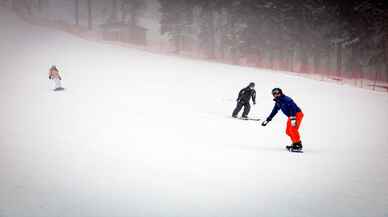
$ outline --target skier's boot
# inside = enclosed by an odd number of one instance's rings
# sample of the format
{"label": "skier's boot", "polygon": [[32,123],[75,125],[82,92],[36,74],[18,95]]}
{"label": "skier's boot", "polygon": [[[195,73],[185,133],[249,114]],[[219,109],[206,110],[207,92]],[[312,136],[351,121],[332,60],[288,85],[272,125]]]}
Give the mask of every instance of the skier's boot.
{"label": "skier's boot", "polygon": [[237,115],[232,115],[233,118],[237,118]]}
{"label": "skier's boot", "polygon": [[247,120],[249,118],[246,116],[242,116],[241,119]]}

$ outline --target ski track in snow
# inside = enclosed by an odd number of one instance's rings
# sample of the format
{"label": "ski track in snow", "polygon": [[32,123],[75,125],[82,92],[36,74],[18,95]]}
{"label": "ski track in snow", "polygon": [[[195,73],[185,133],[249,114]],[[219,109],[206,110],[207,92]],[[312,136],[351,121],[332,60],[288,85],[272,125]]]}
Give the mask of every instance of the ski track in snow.
{"label": "ski track in snow", "polygon": [[[0,217],[7,217],[114,217],[122,216],[145,217],[251,217],[264,216],[303,217],[352,216],[388,217],[388,134],[386,128],[388,120],[388,95],[346,86],[340,86],[269,71],[164,56],[86,41],[61,32],[26,24],[4,8],[0,8],[0,26],[3,31],[0,35],[0,95]],[[280,112],[267,127],[260,127],[259,122],[235,120],[228,117],[233,109],[238,91],[251,81],[256,82],[257,105],[252,107],[251,116],[265,119],[274,105],[269,91],[277,85],[297,102],[305,114],[301,129],[305,154],[289,153],[283,148],[290,143],[284,131],[286,119]],[[66,90],[62,92],[51,92],[52,84],[46,77],[51,64],[58,65]]]}

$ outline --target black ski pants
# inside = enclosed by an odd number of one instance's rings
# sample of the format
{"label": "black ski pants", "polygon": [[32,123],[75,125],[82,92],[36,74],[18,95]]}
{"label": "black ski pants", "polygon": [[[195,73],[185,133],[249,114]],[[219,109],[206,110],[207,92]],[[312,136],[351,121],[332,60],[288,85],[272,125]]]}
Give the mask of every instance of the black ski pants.
{"label": "black ski pants", "polygon": [[236,117],[242,108],[243,107],[244,107],[244,111],[243,112],[242,117],[247,117],[247,114],[248,116],[250,110],[250,106],[249,102],[242,101],[238,101],[240,102],[237,102],[236,108],[234,110],[232,115]]}

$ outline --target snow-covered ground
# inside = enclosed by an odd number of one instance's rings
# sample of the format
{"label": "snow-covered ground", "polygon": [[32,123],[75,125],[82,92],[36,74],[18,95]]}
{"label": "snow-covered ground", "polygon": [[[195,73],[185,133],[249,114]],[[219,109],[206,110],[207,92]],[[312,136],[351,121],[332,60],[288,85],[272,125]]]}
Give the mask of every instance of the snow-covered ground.
{"label": "snow-covered ground", "polygon": [[[352,217],[388,217],[388,94],[316,81],[268,71],[163,56],[86,41],[64,33],[25,24],[4,8],[0,8],[0,153],[0,217],[116,217],[120,216],[143,217],[256,217],[260,216],[325,217],[331,216]],[[270,91],[275,86],[282,87],[299,105],[306,115],[301,128],[305,154],[288,153],[283,147],[290,142],[284,132],[286,119],[281,113],[265,128],[253,121],[242,121],[229,118],[234,106],[237,92],[251,81],[256,82],[257,104],[252,110],[251,116],[265,118],[272,109],[273,103]],[[47,74],[51,64],[56,64],[61,71],[66,91],[54,93]]]}

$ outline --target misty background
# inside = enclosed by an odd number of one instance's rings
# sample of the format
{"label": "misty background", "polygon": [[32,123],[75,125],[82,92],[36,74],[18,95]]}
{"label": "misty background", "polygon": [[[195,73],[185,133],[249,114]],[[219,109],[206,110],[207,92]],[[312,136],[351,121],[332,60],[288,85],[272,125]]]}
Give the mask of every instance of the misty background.
{"label": "misty background", "polygon": [[[383,4],[368,2],[291,1],[287,3],[279,1],[100,1],[91,0],[35,1],[0,1],[0,121],[0,217],[259,217],[331,216],[352,217],[357,216],[388,217],[388,95],[384,39],[386,31],[382,24]],[[238,92],[250,82],[256,82],[256,105],[252,106],[248,117],[266,119],[274,106],[271,90],[278,86],[299,105],[305,115],[301,128],[304,153],[290,153],[284,148],[291,143],[284,130],[289,117],[279,113],[268,126],[262,127],[259,122],[231,118]],[[58,67],[64,91],[53,91],[57,83],[49,79],[48,70],[53,64]]]}
{"label": "misty background", "polygon": [[139,0],[71,0],[67,1],[53,0],[0,0],[1,4],[12,9],[31,23],[55,27],[87,38],[120,43],[129,46],[134,46],[151,51],[186,56],[220,62],[307,74],[311,77],[328,78],[339,81],[350,79],[357,85],[363,85],[363,80],[374,81],[373,86],[385,87],[388,80],[388,19],[387,4],[382,1],[361,0],[351,1],[310,0],[283,1],[279,0]]}

